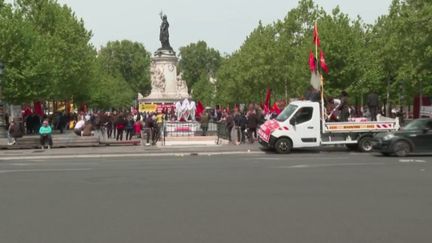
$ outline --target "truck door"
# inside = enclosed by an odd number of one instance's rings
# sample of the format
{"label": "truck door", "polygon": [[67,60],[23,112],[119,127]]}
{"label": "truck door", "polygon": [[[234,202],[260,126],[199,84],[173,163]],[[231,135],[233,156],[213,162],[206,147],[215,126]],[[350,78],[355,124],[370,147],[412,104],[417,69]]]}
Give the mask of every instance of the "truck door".
{"label": "truck door", "polygon": [[305,106],[299,109],[295,114],[290,120],[290,123],[293,127],[296,135],[292,138],[294,147],[314,147],[319,146],[320,141],[320,123],[319,112],[317,111],[314,112],[314,108]]}

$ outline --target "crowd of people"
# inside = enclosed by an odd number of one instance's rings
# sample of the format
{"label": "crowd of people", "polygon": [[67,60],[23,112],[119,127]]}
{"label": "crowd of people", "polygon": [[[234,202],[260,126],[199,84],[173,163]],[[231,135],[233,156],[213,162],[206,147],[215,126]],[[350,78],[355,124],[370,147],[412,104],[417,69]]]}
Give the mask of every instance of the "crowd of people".
{"label": "crowd of people", "polygon": [[240,144],[248,142],[253,144],[257,137],[257,127],[266,121],[265,113],[259,105],[251,104],[246,107],[235,106],[232,112],[228,109],[222,109],[218,106],[214,109],[206,110],[199,119],[201,125],[202,135],[206,136],[207,134],[209,122],[212,122],[223,125],[218,132],[225,134],[229,141],[235,144]]}
{"label": "crowd of people", "polygon": [[[145,145],[155,144],[160,138],[164,120],[176,121],[175,113],[172,109],[159,112],[91,112],[69,113],[57,112],[51,115],[39,115],[35,113],[30,113],[23,117],[23,122],[12,121],[8,126],[9,144],[12,145],[16,143],[16,139],[21,137],[25,134],[39,134],[41,138],[41,146],[47,143],[52,146],[51,132],[57,129],[61,134],[66,130],[71,130],[78,136],[97,136],[102,140],[113,139],[117,141],[130,140],[134,138],[146,140]],[[257,128],[267,120],[275,118],[287,103],[278,104],[277,110],[270,110],[256,104],[250,104],[246,106],[235,105],[233,109],[218,107],[205,109],[202,113],[197,115],[196,119],[200,122],[201,135],[208,136],[209,124],[212,122],[223,126],[222,129],[218,129],[217,133],[224,133],[227,139],[234,144],[253,143],[257,140]],[[350,103],[348,92],[342,91],[339,98],[325,97],[324,101],[327,121],[336,122],[346,122],[355,112]],[[375,121],[380,108],[377,94],[372,93],[367,96],[367,102],[362,115],[368,116],[371,121]],[[303,99],[321,103],[320,92],[311,87],[305,93]]]}

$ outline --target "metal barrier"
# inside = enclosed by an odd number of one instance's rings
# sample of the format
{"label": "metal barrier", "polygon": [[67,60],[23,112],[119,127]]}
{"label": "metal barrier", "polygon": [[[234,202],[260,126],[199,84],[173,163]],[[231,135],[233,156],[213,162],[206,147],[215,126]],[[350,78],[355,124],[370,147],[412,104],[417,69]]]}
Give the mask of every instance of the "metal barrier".
{"label": "metal barrier", "polygon": [[217,122],[217,144],[220,144],[220,139],[230,140],[229,139],[229,133],[228,129],[226,125],[226,123],[222,122]]}
{"label": "metal barrier", "polygon": [[[200,136],[204,133],[199,122],[179,122],[173,121],[175,122],[167,121],[169,122],[164,122],[163,127],[164,127],[163,132],[163,137],[181,137]],[[217,124],[212,122],[211,121],[208,125],[207,135],[217,135]]]}

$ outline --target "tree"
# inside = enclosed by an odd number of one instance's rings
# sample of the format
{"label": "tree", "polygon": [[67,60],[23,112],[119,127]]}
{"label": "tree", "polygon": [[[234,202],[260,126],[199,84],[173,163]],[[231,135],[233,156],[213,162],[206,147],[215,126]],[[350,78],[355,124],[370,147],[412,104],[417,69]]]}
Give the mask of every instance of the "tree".
{"label": "tree", "polygon": [[134,93],[141,93],[145,95],[150,93],[151,89],[150,74],[150,54],[141,43],[129,41],[130,40],[124,40],[122,41],[116,41],[108,42],[106,46],[101,48],[98,54],[98,58],[102,66],[101,67],[106,73],[116,77],[116,76],[120,75],[125,82]]}
{"label": "tree", "polygon": [[89,104],[93,107],[106,110],[112,108],[116,109],[120,109],[131,105],[133,100],[136,95],[135,91],[129,86],[120,73],[114,74],[110,74],[104,71],[102,62],[100,60],[95,64],[97,65],[96,72],[97,79],[93,82],[89,84],[89,94],[90,92]]}
{"label": "tree", "polygon": [[0,33],[1,49],[1,57],[7,66],[3,86],[6,99],[15,103],[28,102],[36,100],[73,100],[77,101],[84,100],[88,97],[86,85],[91,82],[95,58],[94,48],[90,44],[91,32],[87,31],[82,20],[78,20],[71,9],[65,5],[61,5],[53,0],[17,0],[13,6],[2,4],[1,16],[2,20]]}
{"label": "tree", "polygon": [[[222,60],[220,53],[216,50],[207,46],[207,43],[203,41],[199,41],[196,43],[192,43],[187,46],[181,47],[179,55],[180,57],[179,65],[179,69],[182,74],[182,76],[186,81],[189,88],[194,90],[194,96],[202,92],[206,92],[206,90],[201,88],[206,88],[204,84],[208,81],[209,77],[215,74],[219,68],[221,64]],[[194,85],[200,81],[201,81],[201,85]],[[210,100],[205,101],[210,103]]]}

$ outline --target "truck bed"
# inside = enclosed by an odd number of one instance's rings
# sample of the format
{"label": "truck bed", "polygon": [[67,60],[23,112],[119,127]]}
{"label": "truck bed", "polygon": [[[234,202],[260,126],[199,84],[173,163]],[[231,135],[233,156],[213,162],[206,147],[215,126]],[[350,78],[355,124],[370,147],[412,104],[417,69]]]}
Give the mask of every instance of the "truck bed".
{"label": "truck bed", "polygon": [[355,122],[324,122],[324,133],[347,133],[368,132],[375,132],[392,131],[400,129],[398,118],[387,121],[377,121]]}

